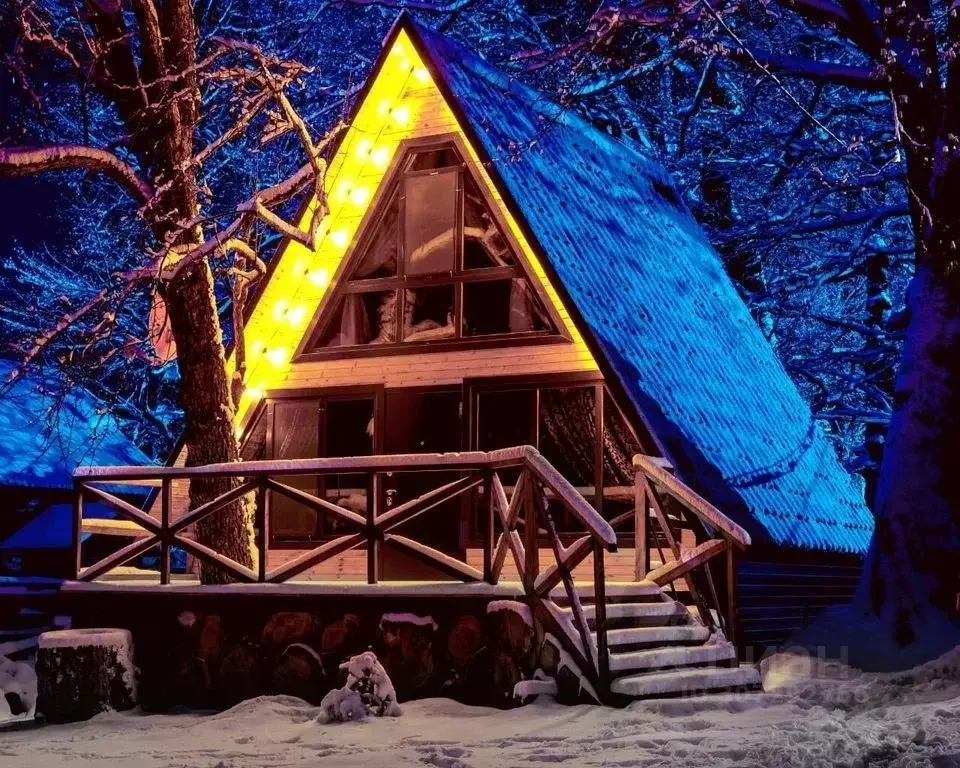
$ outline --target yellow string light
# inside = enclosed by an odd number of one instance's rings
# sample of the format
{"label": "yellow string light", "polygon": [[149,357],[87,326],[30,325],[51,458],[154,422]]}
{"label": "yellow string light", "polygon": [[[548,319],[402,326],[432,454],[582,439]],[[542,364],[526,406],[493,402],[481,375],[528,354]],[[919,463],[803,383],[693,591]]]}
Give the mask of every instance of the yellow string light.
{"label": "yellow string light", "polygon": [[321,267],[308,272],[308,277],[314,285],[320,288],[326,288],[330,281],[330,275],[328,269]]}
{"label": "yellow string light", "polygon": [[[277,301],[271,312],[276,323],[261,326],[273,330],[268,339],[253,338],[250,348],[256,356],[255,360],[248,360],[248,385],[238,409],[238,418],[242,418],[252,405],[264,397],[271,381],[275,381],[292,358],[292,346],[282,341],[276,347],[273,340],[279,334],[290,333],[283,328],[301,328],[309,312],[308,306],[296,303],[306,285],[325,293],[331,281],[331,271],[327,267],[313,266],[328,242],[340,253],[331,254],[339,259],[350,241],[352,231],[360,221],[354,211],[367,205],[371,197],[371,187],[356,184],[355,177],[362,173],[362,165],[369,163],[373,170],[381,172],[388,166],[399,137],[390,136],[390,123],[403,127],[409,123],[412,116],[411,107],[402,100],[412,77],[424,83],[430,80],[429,75],[414,52],[407,55],[408,47],[404,41],[397,39],[390,53],[391,58],[402,57],[398,62],[389,65],[380,73],[375,89],[383,92],[381,81],[388,89],[395,79],[399,83],[394,98],[384,98],[377,102],[376,113],[381,119],[379,126],[365,136],[356,135],[364,130],[355,123],[344,143],[343,152],[348,152],[361,163],[361,168],[355,168],[346,155],[340,155],[340,161],[332,175],[328,189],[336,189],[331,210],[318,227],[315,250],[309,259],[297,259],[284,283],[292,277],[293,294]],[[260,372],[262,360],[269,360],[273,371]],[[317,201],[312,201],[310,210],[316,210]],[[382,143],[385,134],[390,137]]]}

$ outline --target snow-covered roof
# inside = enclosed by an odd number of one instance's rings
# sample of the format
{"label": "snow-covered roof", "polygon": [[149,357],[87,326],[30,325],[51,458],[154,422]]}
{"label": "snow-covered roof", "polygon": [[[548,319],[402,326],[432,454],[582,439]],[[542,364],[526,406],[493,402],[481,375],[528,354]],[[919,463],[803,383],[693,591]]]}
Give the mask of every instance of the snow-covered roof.
{"label": "snow-covered roof", "polygon": [[[100,465],[144,465],[154,463],[124,436],[116,419],[87,391],[78,387],[67,387],[55,376],[32,370],[3,388],[0,400],[0,485],[50,489],[72,489],[72,473],[79,464]],[[0,382],[4,382],[17,365],[14,361],[0,359]]]}
{"label": "snow-covered roof", "polygon": [[540,251],[549,274],[608,377],[613,377],[663,446],[682,479],[746,528],[756,542],[833,551],[865,552],[874,524],[859,492],[733,286],[719,258],[681,200],[666,172],[627,140],[614,139],[494,67],[450,39],[402,16],[400,22],[408,31],[494,179]]}

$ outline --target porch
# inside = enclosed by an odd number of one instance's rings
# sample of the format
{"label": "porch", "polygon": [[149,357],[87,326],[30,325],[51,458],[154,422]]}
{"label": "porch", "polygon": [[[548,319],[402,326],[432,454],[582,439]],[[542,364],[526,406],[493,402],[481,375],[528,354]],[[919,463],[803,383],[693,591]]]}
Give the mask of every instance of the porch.
{"label": "porch", "polygon": [[[749,545],[747,533],[648,456],[634,458],[636,475],[628,510],[600,512],[535,449],[524,446],[494,451],[245,462],[189,468],[85,467],[75,473],[75,529],[76,579],[63,585],[65,595],[213,595],[349,597],[406,601],[454,599],[507,600],[526,606],[539,636],[548,636],[575,665],[601,701],[610,699],[627,671],[684,667],[682,660],[715,658],[710,650],[663,656],[673,641],[717,636],[736,641],[735,552]],[[256,566],[250,569],[196,541],[190,532],[197,523],[247,494],[255,499]],[[281,499],[295,502],[331,522],[331,534],[308,550],[277,549],[270,544],[271,511]],[[468,507],[479,533],[477,542],[455,553],[433,547],[414,521],[451,513],[452,503]],[[171,519],[171,489],[174,482],[199,477],[232,478],[233,488],[176,519]],[[363,491],[364,511],[297,488],[298,477],[348,476]],[[171,548],[178,547],[237,583],[201,586],[194,575],[171,573]],[[82,534],[98,528],[131,541],[97,562],[82,565]],[[159,492],[159,520],[132,506],[111,492],[122,484],[149,484]],[[390,499],[383,491],[384,478],[402,473],[429,479],[429,489],[410,499]],[[382,573],[387,551],[425,568],[430,578],[395,580]],[[83,515],[84,502],[91,497],[110,505],[119,513],[116,521],[91,523]],[[149,551],[159,551],[156,571],[130,570],[126,564]],[[650,689],[649,679],[641,686],[620,684],[622,694]],[[626,659],[638,650],[654,656]],[[741,685],[743,677],[733,676],[730,687]],[[628,493],[618,488],[623,503]]]}

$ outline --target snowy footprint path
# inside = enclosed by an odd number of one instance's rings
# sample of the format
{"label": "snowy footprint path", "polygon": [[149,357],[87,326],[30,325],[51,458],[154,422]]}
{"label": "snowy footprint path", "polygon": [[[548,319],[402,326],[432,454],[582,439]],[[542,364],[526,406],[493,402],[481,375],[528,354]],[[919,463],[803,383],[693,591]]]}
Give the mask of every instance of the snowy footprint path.
{"label": "snowy footprint path", "polygon": [[319,709],[291,697],[266,697],[249,701],[216,716],[105,714],[83,724],[0,733],[0,765],[21,768],[121,768],[282,768],[293,766],[459,768],[572,766],[634,768],[762,766],[768,768],[795,766],[960,766],[960,651],[903,676],[864,676],[836,666],[821,671],[827,679],[810,679],[789,664],[765,675],[770,692],[634,703],[627,710],[560,706],[548,700],[514,711],[472,708],[442,698],[407,703],[401,718],[371,719],[364,723],[318,724]]}

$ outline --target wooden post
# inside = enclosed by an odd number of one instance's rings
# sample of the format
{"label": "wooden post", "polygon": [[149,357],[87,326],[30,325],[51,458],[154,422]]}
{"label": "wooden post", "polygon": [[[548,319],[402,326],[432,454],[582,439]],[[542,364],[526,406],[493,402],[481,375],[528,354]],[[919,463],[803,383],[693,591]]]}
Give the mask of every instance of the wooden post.
{"label": "wooden post", "polygon": [[258,582],[264,584],[267,580],[267,576],[269,553],[270,526],[269,503],[269,494],[266,484],[266,478],[261,478],[257,490],[257,499],[256,503],[258,562]]}
{"label": "wooden post", "polygon": [[731,541],[727,541],[726,566],[727,614],[726,626],[727,628],[727,639],[732,643],[736,644],[737,638],[736,581],[735,558],[735,546]]}
{"label": "wooden post", "polygon": [[493,552],[495,544],[495,502],[493,490],[492,471],[488,469],[484,473],[483,491],[486,501],[486,509],[482,518],[484,523],[483,546],[483,569],[485,582],[491,584],[497,583],[493,573]]}
{"label": "wooden post", "polygon": [[169,530],[171,506],[171,478],[162,478],[161,483],[161,528],[162,534],[160,546],[160,585],[167,585],[170,581],[170,547]]}
{"label": "wooden post", "polygon": [[605,385],[599,381],[594,388],[595,409],[594,462],[594,505],[597,512],[603,514],[603,492],[604,488],[603,471],[604,447],[604,393]]}
{"label": "wooden post", "polygon": [[604,555],[604,547],[595,538],[593,542],[594,574],[595,622],[597,638],[597,665],[599,682],[601,688],[598,692],[602,699],[606,699],[610,692],[610,677],[608,644],[607,639]]}
{"label": "wooden post", "polygon": [[649,506],[645,489],[645,484],[641,482],[640,470],[635,476],[635,508],[634,512],[635,522],[635,556],[634,581],[643,581],[650,569],[648,538],[648,510]]}
{"label": "wooden post", "polygon": [[533,495],[539,492],[539,484],[532,473],[524,469],[527,474],[527,480],[524,484],[525,502],[526,511],[524,516],[525,530],[525,585],[528,592],[532,592],[539,572],[538,532],[539,528],[539,505]]}
{"label": "wooden post", "polygon": [[367,507],[367,523],[366,527],[367,541],[367,584],[378,584],[379,576],[379,534],[376,528],[376,519],[380,505],[381,478],[379,473],[372,472]]}
{"label": "wooden post", "polygon": [[82,481],[74,479],[74,510],[72,532],[72,540],[74,555],[74,580],[79,579],[81,568],[82,525],[83,511],[83,488]]}

